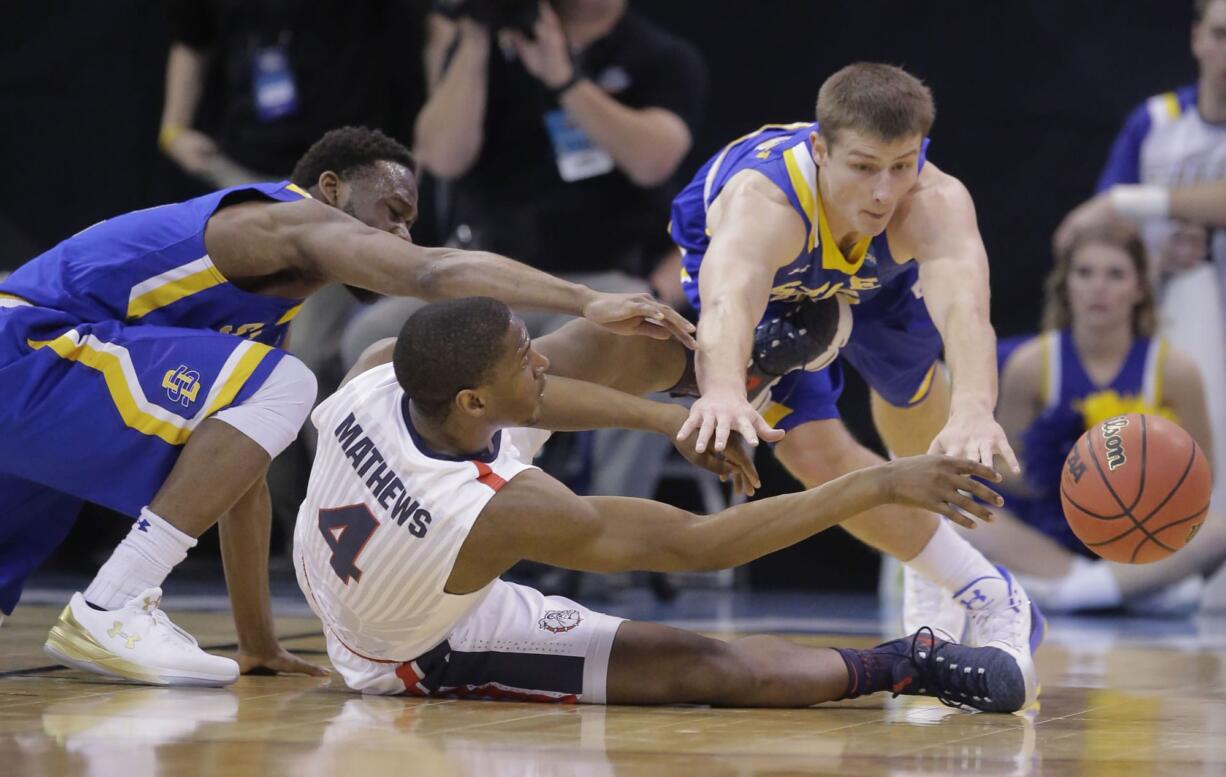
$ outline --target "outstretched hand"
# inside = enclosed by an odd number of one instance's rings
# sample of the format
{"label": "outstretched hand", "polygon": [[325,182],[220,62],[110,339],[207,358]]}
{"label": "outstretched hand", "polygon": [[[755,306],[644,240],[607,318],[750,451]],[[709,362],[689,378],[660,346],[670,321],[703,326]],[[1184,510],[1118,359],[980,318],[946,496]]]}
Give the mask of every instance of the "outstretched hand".
{"label": "outstretched hand", "polygon": [[597,293],[595,298],[584,307],[583,314],[585,318],[604,328],[621,335],[641,335],[663,340],[674,337],[691,350],[697,346],[692,334],[696,328],[675,310],[666,304],[645,293]]}
{"label": "outstretched hand", "polygon": [[1020,473],[1020,465],[1004,431],[990,412],[966,412],[952,414],[944,427],[933,440],[928,452],[969,459],[990,467],[994,465],[994,457],[1001,456],[1014,474]]}
{"label": "outstretched hand", "polygon": [[240,649],[235,657],[242,675],[263,675],[292,674],[322,677],[330,675],[328,670],[298,657],[277,645],[273,650],[266,652],[251,652]]}
{"label": "outstretched hand", "polygon": [[983,502],[1000,507],[1004,498],[975,478],[1000,483],[1001,477],[995,470],[976,461],[939,455],[929,454],[898,459],[884,465],[887,502],[918,507],[928,511],[938,513],[967,528],[975,528],[976,524],[972,517],[982,521],[993,521],[993,515]]}
{"label": "outstretched hand", "polygon": [[684,438],[675,438],[673,443],[679,453],[691,463],[718,475],[722,481],[732,480],[734,491],[747,496],[752,496],[761,483],[754,461],[752,449],[748,447],[740,435],[734,433],[723,452],[711,450],[701,451],[696,450],[697,432],[692,432]]}
{"label": "outstretched hand", "polygon": [[689,416],[676,436],[678,440],[686,439],[697,430],[694,448],[699,453],[706,451],[713,434],[713,449],[717,452],[725,451],[731,434],[736,431],[751,446],[757,446],[760,440],[775,443],[784,437],[784,431],[772,428],[753,407],[742,393],[717,394],[713,393],[698,398],[691,407]]}

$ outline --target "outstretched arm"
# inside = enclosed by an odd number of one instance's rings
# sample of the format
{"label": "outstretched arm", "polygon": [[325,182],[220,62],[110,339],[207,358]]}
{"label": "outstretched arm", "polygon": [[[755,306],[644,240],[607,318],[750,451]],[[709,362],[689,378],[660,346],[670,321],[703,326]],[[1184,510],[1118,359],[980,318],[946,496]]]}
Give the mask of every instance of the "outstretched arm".
{"label": "outstretched arm", "polygon": [[226,207],[212,216],[205,231],[206,246],[215,263],[228,275],[236,269],[237,276],[268,276],[292,270],[318,283],[339,282],[385,294],[435,300],[483,295],[497,298],[511,305],[530,307],[582,316],[620,334],[641,334],[661,339],[673,336],[691,346],[693,326],[673,309],[645,294],[602,294],[493,253],[422,247],[365,225],[341,211],[311,199],[287,203],[252,202]]}
{"label": "outstretched arm", "polygon": [[975,522],[958,511],[989,521],[990,511],[963,494],[963,490],[993,505],[1000,505],[1000,496],[972,477],[998,480],[995,472],[975,462],[923,455],[859,470],[810,490],[742,504],[705,518],[650,500],[610,497],[580,498],[543,472],[529,471],[516,476],[487,504],[464,544],[448,584],[449,591],[474,590],[521,558],[575,570],[606,572],[631,570],[690,571],[721,569],[743,564],[806,538],[866,510],[887,503],[909,504],[943,514],[970,528]]}
{"label": "outstretched arm", "polygon": [[751,352],[755,329],[766,309],[775,272],[796,257],[805,245],[805,225],[778,187],[756,172],[744,171],[735,175],[709,208],[708,225],[712,237],[699,274],[699,287],[702,306],[698,329],[698,346],[695,365],[701,396],[692,406],[689,419],[680,432],[684,437],[697,429],[699,450],[704,450],[708,439],[714,436],[714,450],[723,450],[730,432],[737,431],[753,446],[761,438],[773,443],[782,437],[782,433],[770,428],[746,400],[746,370]]}
{"label": "outstretched arm", "polygon": [[[546,384],[541,415],[535,426],[553,431],[576,431],[603,428],[624,428],[652,432],[673,437],[686,419],[688,412],[681,406],[641,398],[602,385],[550,375]],[[715,473],[723,479],[732,478],[735,490],[750,496],[761,485],[752,455],[738,439],[724,454],[694,451],[694,440],[692,436],[684,440],[674,440],[674,445],[690,462]],[[373,344],[365,350],[344,380],[342,385],[363,372],[392,360],[396,338],[387,338]]]}
{"label": "outstretched arm", "polygon": [[987,256],[977,225],[974,206],[969,193],[959,181],[934,169],[929,175],[940,176],[912,196],[897,228],[898,243],[918,262],[921,287],[927,309],[944,342],[946,358],[952,377],[951,411],[947,423],[932,443],[931,452],[962,456],[990,465],[995,455],[1001,455],[1015,473],[1019,470],[1015,455],[1000,425],[992,418],[997,396],[996,338],[989,316],[990,291]]}

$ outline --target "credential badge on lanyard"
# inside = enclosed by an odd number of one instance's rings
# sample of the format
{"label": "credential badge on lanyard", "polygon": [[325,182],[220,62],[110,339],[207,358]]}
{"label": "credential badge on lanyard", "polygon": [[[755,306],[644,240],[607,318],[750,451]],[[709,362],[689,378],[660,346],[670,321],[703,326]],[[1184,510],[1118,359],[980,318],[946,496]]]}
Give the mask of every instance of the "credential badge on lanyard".
{"label": "credential badge on lanyard", "polygon": [[569,183],[605,174],[613,170],[615,166],[615,162],[608,152],[596,145],[586,133],[570,119],[569,115],[562,109],[556,109],[546,113],[544,117],[545,125],[551,140],[560,177]]}
{"label": "credential badge on lanyard", "polygon": [[289,60],[289,32],[283,32],[276,44],[254,48],[252,65],[253,71],[253,89],[257,115],[261,121],[270,121],[296,113],[298,109],[296,86]]}

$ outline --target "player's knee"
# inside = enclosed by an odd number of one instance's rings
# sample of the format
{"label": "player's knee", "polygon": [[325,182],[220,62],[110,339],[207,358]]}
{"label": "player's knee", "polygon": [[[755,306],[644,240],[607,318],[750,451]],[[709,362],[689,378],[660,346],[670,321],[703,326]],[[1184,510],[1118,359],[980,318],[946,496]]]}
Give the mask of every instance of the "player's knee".
{"label": "player's knee", "polygon": [[273,459],[293,442],[314,405],[319,385],[312,371],[300,360],[287,354],[283,356],[257,390],[241,403],[218,412],[214,417],[231,425],[260,445]]}

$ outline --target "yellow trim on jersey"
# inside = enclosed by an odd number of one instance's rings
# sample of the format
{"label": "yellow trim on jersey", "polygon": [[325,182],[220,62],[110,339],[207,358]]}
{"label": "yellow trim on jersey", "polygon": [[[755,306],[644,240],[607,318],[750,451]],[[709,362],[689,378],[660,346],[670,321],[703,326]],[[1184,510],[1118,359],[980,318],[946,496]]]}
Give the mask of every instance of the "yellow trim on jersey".
{"label": "yellow trim on jersey", "polygon": [[1167,341],[1163,338],[1159,338],[1157,346],[1157,352],[1155,360],[1153,392],[1153,403],[1155,407],[1161,407],[1165,404],[1163,400],[1163,376],[1168,352]]}
{"label": "yellow trim on jersey", "polygon": [[302,196],[307,199],[312,199],[311,195],[305,190],[299,186],[293,183],[289,183],[285,188],[298,194]]}
{"label": "yellow trim on jersey", "polygon": [[809,220],[808,251],[812,252],[820,242],[823,269],[838,271],[850,276],[854,275],[863,265],[873,237],[867,235],[856,242],[847,256],[840,250],[828,225],[816,179],[811,187],[809,179],[797,158],[799,154],[808,154],[808,145],[798,144],[784,152],[783,156],[789,179],[804,212]]}
{"label": "yellow trim on jersey", "polygon": [[285,312],[277,321],[275,325],[282,325],[290,322],[298,315],[302,308],[304,303],[299,303]]}
{"label": "yellow trim on jersey", "polygon": [[184,298],[216,286],[227,283],[226,279],[210,262],[204,269],[180,279],[166,282],[130,301],[126,317],[130,320],[138,319],[154,311],[167,306]]}
{"label": "yellow trim on jersey", "polygon": [[1173,119],[1178,118],[1181,114],[1181,107],[1176,92],[1167,92],[1160,96],[1165,109],[1168,114],[1169,118]]}
{"label": "yellow trim on jersey", "polygon": [[793,409],[779,403],[771,402],[762,414],[763,419],[772,427],[777,427],[778,423],[793,412]]}
{"label": "yellow trim on jersey", "polygon": [[[816,245],[820,207],[804,173],[793,155],[793,149],[789,149],[783,156],[789,180],[810,223],[807,250],[812,252]],[[825,266],[824,255],[823,266]]]}
{"label": "yellow trim on jersey", "polygon": [[249,348],[234,367],[229,376],[225,378],[224,384],[214,400],[209,406],[205,414],[206,418],[231,404],[235,397],[266,355],[273,349],[269,346],[259,343],[251,342]]}
{"label": "yellow trim on jersey", "polygon": [[872,238],[871,236],[863,237],[852,246],[849,256],[845,256],[838,246],[827,223],[821,199],[820,192],[816,199],[816,203],[822,251],[822,265],[824,269],[840,271],[850,276],[855,274],[861,267],[865,261]]}
{"label": "yellow trim on jersey", "polygon": [[[247,343],[247,350],[227,375],[218,376],[223,384],[206,412],[193,419],[185,419],[149,403],[139,383],[125,374],[124,363],[117,353],[95,347],[88,341],[92,340],[126,354],[126,349],[116,344],[107,343],[88,334],[78,342],[76,330],[70,331],[53,340],[45,341],[26,340],[33,349],[49,348],[61,358],[80,364],[102,373],[107,390],[125,425],[145,435],[156,437],[171,445],[178,446],[185,444],[197,424],[230,404],[267,353],[273,350],[268,346],[257,343]],[[141,407],[150,407],[166,415],[163,419]]]}
{"label": "yellow trim on jersey", "polygon": [[0,292],[0,307],[16,307],[33,306],[29,301],[19,296],[7,293]]}
{"label": "yellow trim on jersey", "polygon": [[930,367],[916,392],[912,396],[908,401],[908,405],[913,405],[925,399],[931,388],[933,379],[939,362],[934,362]]}

